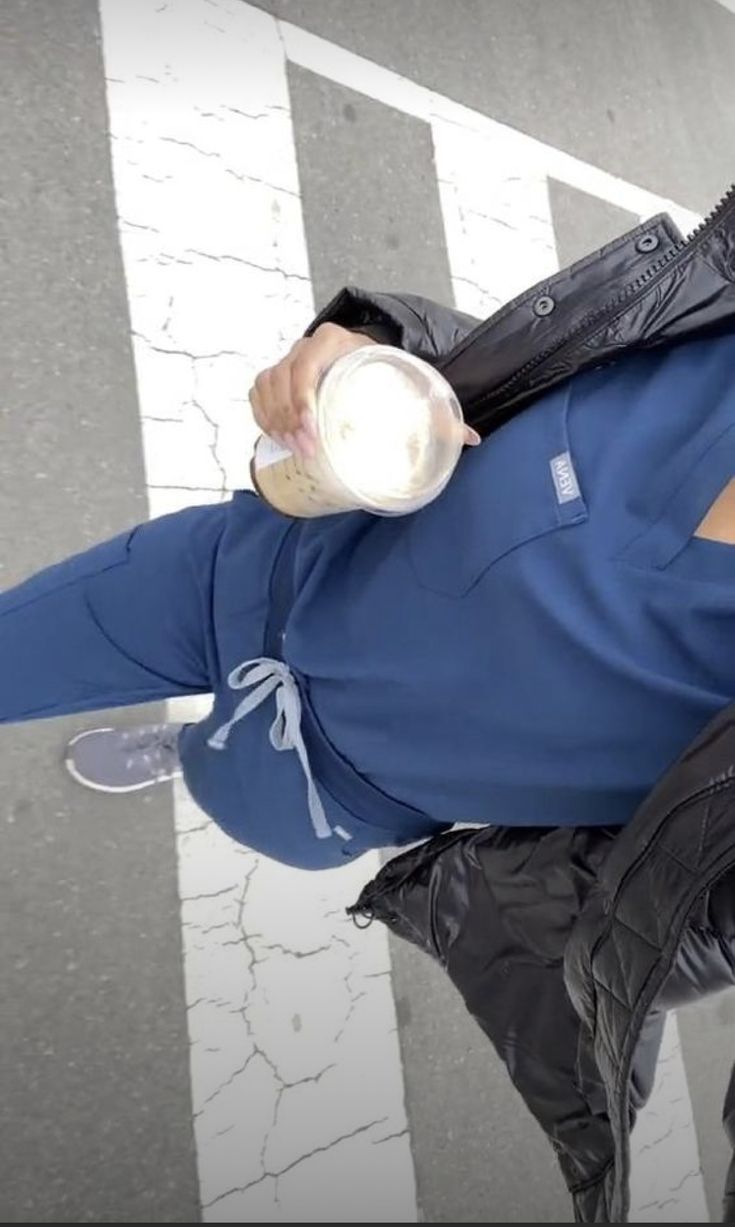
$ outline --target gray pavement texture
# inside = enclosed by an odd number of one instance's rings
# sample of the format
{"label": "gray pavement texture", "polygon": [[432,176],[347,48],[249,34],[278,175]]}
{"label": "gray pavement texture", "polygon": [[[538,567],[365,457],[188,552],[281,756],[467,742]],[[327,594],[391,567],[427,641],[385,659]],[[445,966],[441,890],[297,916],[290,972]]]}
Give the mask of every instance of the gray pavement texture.
{"label": "gray pavement texture", "polygon": [[732,179],[730,152],[735,146],[735,104],[731,67],[735,59],[735,25],[731,13],[713,0],[451,0],[372,0],[368,3],[349,3],[344,0],[254,0],[258,6],[520,130],[697,211],[707,211]]}
{"label": "gray pavement texture", "polygon": [[694,1121],[698,1139],[702,1171],[712,1221],[719,1221],[724,1179],[732,1154],[722,1126],[723,1101],[735,1055],[735,989],[678,1010],[677,1018],[691,1096]]}
{"label": "gray pavement texture", "polygon": [[[72,784],[61,764],[62,748],[79,721],[52,720],[0,729],[0,974],[2,1009],[0,1056],[0,1220],[4,1222],[198,1221],[172,810],[170,797],[113,798],[84,793]],[[8,587],[26,574],[147,517],[139,422],[111,175],[98,14],[93,0],[11,0],[0,5],[0,360],[0,585]],[[127,711],[123,719],[156,718],[155,707]]]}
{"label": "gray pavement texture", "polygon": [[[133,800],[82,795],[66,781],[58,758],[75,721],[61,720],[0,729],[0,908],[3,999],[0,1076],[0,1221],[198,1221],[190,1106],[171,802],[165,790]],[[0,585],[8,586],[39,567],[145,517],[144,475],[124,283],[116,233],[96,4],[91,0],[4,0],[0,8],[0,359]],[[712,0],[349,0],[272,0],[264,8],[472,107],[694,209],[706,212],[733,177],[735,18]],[[406,945],[393,943],[394,980],[421,1214],[429,1222],[566,1222],[570,1207],[547,1144],[518,1100],[503,1069],[441,971]],[[289,75],[307,240],[318,305],[348,281],[452,300],[429,132],[422,123],[292,66]],[[726,1154],[719,1130],[719,1105],[731,1049],[731,1003],[684,1013],[680,1024],[711,1207],[716,1215]],[[630,216],[561,184],[550,184],[559,259],[573,260],[628,227]],[[150,707],[124,712],[125,722],[158,716]]]}

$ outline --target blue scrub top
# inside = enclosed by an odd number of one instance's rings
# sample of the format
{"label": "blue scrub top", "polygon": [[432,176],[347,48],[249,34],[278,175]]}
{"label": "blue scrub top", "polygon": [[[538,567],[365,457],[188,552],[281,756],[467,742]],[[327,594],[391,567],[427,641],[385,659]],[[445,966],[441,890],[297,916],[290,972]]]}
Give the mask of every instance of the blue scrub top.
{"label": "blue scrub top", "polygon": [[448,488],[432,505],[409,517],[383,519],[358,512],[304,523],[297,555],[297,598],[287,628],[283,657],[309,681],[310,698],[323,728],[341,754],[378,788],[440,822],[540,825],[625,823],[660,775],[713,715],[735,698],[735,546],[694,539],[692,534],[721,489],[735,474],[735,337],[727,336],[625,357],[613,366],[584,373],[545,396],[464,456]]}

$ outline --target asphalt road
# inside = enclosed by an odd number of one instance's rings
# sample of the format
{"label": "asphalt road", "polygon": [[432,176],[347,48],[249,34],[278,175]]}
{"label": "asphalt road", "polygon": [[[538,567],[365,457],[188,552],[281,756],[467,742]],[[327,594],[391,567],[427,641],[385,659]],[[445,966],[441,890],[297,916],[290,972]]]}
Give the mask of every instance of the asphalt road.
{"label": "asphalt road", "polygon": [[[3,990],[0,1076],[0,1218],[6,1222],[195,1222],[199,1217],[190,1097],[171,801],[165,791],[110,808],[79,793],[63,775],[59,759],[74,720],[1,728],[0,973]],[[0,348],[0,581],[7,587],[39,567],[122,529],[145,515],[145,475],[110,161],[98,11],[92,0],[5,0],[0,9]],[[276,0],[255,5],[500,121],[699,212],[706,212],[733,179],[735,16],[712,0],[374,0]],[[395,947],[393,977],[420,1207],[425,1221],[566,1221],[569,1208],[549,1150],[440,972],[407,948]],[[451,302],[452,290],[428,130],[422,122],[292,64],[289,79],[309,259],[317,304],[347,282],[408,289]],[[730,1053],[730,1004],[722,1003],[679,1021],[709,1196],[716,1208],[724,1156],[716,1110]],[[556,246],[563,263],[577,258],[632,223],[626,212],[562,184],[549,185]]]}

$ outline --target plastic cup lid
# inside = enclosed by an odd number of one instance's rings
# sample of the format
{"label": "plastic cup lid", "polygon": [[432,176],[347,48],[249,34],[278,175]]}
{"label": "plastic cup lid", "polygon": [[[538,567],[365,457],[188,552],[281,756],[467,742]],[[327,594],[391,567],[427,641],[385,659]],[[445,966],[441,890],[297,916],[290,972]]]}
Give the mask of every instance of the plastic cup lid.
{"label": "plastic cup lid", "polygon": [[342,484],[367,506],[399,511],[421,506],[446,483],[457,462],[463,446],[462,410],[450,384],[426,362],[391,346],[374,345],[356,350],[336,360],[324,375],[317,392],[317,415],[322,444],[331,468]]}

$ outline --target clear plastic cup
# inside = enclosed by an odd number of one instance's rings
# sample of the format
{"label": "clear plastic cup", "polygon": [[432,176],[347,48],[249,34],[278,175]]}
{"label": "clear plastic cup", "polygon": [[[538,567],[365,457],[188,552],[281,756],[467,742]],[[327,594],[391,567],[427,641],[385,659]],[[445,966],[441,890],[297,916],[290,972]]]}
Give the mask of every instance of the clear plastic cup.
{"label": "clear plastic cup", "polygon": [[462,409],[450,384],[428,363],[393,346],[367,345],[338,358],[323,374],[316,391],[317,451],[313,458],[298,457],[266,436],[259,437],[251,464],[251,475],[256,491],[274,508],[293,517],[314,517],[361,509],[379,515],[400,515],[414,512],[437,497],[447,484],[457,464],[465,440]]}

